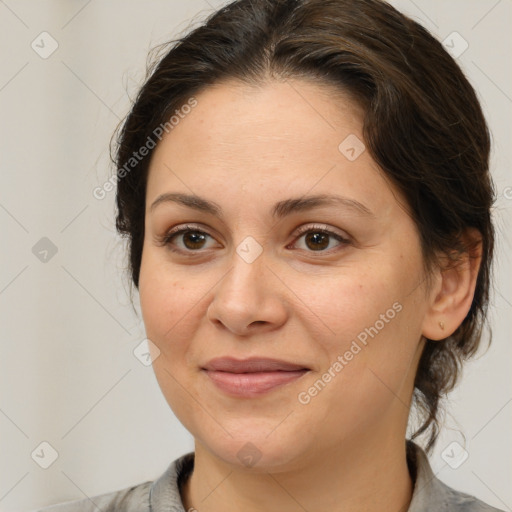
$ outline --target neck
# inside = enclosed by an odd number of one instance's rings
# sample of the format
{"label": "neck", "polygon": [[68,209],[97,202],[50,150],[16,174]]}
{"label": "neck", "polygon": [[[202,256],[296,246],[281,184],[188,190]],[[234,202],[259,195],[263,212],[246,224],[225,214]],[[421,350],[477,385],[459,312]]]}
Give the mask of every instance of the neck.
{"label": "neck", "polygon": [[186,510],[235,512],[241,510],[245,512],[296,512],[300,511],[317,512],[328,510],[335,512],[403,512],[407,510],[412,496],[412,483],[407,466],[405,441],[404,437],[391,439],[375,436],[344,443],[339,449],[331,447],[323,452],[317,452],[301,459],[300,463],[281,471],[261,471],[257,473],[227,464],[204,448],[201,443],[196,442],[194,472],[182,489],[182,498]]}

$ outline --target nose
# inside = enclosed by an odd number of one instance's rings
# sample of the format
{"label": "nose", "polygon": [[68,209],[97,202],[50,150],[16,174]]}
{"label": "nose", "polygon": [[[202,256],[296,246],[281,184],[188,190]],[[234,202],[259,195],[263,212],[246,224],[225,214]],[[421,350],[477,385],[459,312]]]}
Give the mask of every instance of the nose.
{"label": "nose", "polygon": [[224,328],[237,335],[245,335],[275,330],[285,323],[287,316],[286,303],[283,286],[265,255],[265,250],[252,262],[247,261],[233,250],[233,256],[230,262],[230,268],[214,289],[213,299],[208,308],[207,313],[208,320],[220,328]]}

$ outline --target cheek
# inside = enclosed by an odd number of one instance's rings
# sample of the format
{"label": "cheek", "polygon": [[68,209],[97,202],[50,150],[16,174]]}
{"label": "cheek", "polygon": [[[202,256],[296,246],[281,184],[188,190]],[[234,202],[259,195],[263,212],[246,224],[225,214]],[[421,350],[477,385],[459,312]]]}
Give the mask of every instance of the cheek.
{"label": "cheek", "polygon": [[170,345],[167,340],[176,339],[186,327],[189,317],[199,305],[200,293],[196,286],[189,284],[175,272],[170,272],[168,266],[149,251],[143,254],[139,284],[139,292],[142,314],[147,336],[158,348],[165,355]]}
{"label": "cheek", "polygon": [[353,340],[359,338],[363,344],[368,330],[374,332],[375,323],[379,333],[389,330],[389,326],[399,315],[397,311],[401,306],[403,299],[403,294],[392,271],[381,268],[376,270],[368,268],[363,271],[358,272],[354,270],[337,275],[333,273],[329,278],[319,283],[309,277],[298,283],[298,288],[306,297],[305,301],[310,309],[318,315],[324,326],[325,340],[330,340],[329,344],[332,349],[342,349]]}
{"label": "cheek", "polygon": [[347,285],[345,290],[364,292],[355,294],[352,300],[340,299],[341,310],[329,304],[332,320],[338,311],[337,323],[332,324],[337,335],[330,337],[328,345],[324,345],[327,355],[326,362],[319,371],[301,391],[300,404],[309,403],[304,408],[304,414],[311,413],[321,421],[325,430],[338,432],[340,436],[349,436],[355,430],[377,424],[388,414],[399,416],[406,414],[409,400],[409,388],[412,384],[415,371],[415,356],[421,329],[417,325],[417,305],[410,298],[397,300],[397,290],[375,287],[368,288],[356,286],[352,289]]}
{"label": "cheek", "polygon": [[425,302],[422,298],[421,275],[416,261],[410,260],[409,264],[398,265],[382,261],[379,266],[369,267],[363,272],[352,272],[329,280],[311,303],[327,328],[323,331],[328,334],[320,339],[327,354],[324,371],[333,370],[332,365],[341,358],[342,370],[338,364],[336,374],[342,376],[333,387],[349,388],[361,399],[365,397],[372,401],[372,394],[380,389],[385,392],[386,386],[398,391],[407,372],[413,371],[412,364],[421,335],[421,321],[425,312]]}
{"label": "cheek", "polygon": [[165,398],[172,410],[179,416],[186,429],[193,430],[193,424],[189,421],[194,415],[189,394],[183,391],[188,388],[190,381],[196,377],[186,363],[187,352],[195,329],[193,316],[199,314],[201,289],[168,269],[159,259],[147,253],[143,258],[139,283],[140,304],[147,337],[157,348],[157,355],[152,364],[154,373]]}

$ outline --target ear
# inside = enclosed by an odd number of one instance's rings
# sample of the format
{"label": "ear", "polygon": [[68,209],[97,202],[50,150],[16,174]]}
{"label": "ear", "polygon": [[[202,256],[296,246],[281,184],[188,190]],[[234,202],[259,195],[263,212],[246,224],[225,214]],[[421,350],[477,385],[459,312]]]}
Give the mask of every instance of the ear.
{"label": "ear", "polygon": [[422,335],[432,340],[439,340],[444,339],[451,335],[462,323],[469,311],[472,303],[482,256],[482,245],[481,236],[478,230],[471,228],[465,232],[461,239],[466,248],[465,252],[450,256],[446,255],[440,259],[439,267],[436,271],[430,293],[430,303],[422,325]]}

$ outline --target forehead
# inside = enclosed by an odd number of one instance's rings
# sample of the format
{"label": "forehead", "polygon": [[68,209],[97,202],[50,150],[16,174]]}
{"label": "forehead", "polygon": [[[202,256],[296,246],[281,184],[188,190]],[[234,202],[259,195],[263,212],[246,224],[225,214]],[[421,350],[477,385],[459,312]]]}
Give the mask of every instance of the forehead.
{"label": "forehead", "polygon": [[191,152],[189,158],[199,157],[205,152],[221,155],[226,152],[231,157],[251,159],[255,155],[266,157],[284,155],[298,160],[306,155],[316,159],[315,151],[307,151],[308,147],[300,146],[301,142],[314,143],[315,148],[337,156],[337,137],[326,137],[326,133],[342,135],[344,131],[361,133],[362,113],[355,103],[329,88],[302,81],[272,81],[256,86],[233,81],[220,83],[209,87],[196,97],[197,106],[173,128],[172,133],[176,143],[185,144],[184,149],[199,150]]}
{"label": "forehead", "polygon": [[147,191],[148,200],[169,188],[187,188],[206,195],[216,187],[225,187],[242,192],[285,194],[293,190],[295,195],[312,191],[319,193],[331,192],[333,188],[340,192],[353,194],[374,204],[388,201],[389,186],[367,150],[355,159],[349,159],[343,151],[345,140],[362,144],[362,109],[341,92],[334,92],[332,88],[300,80],[288,81],[272,81],[259,86],[251,86],[237,82],[224,82],[208,88],[196,96],[197,105],[187,114],[182,114],[179,121],[157,146],[151,160]]}

